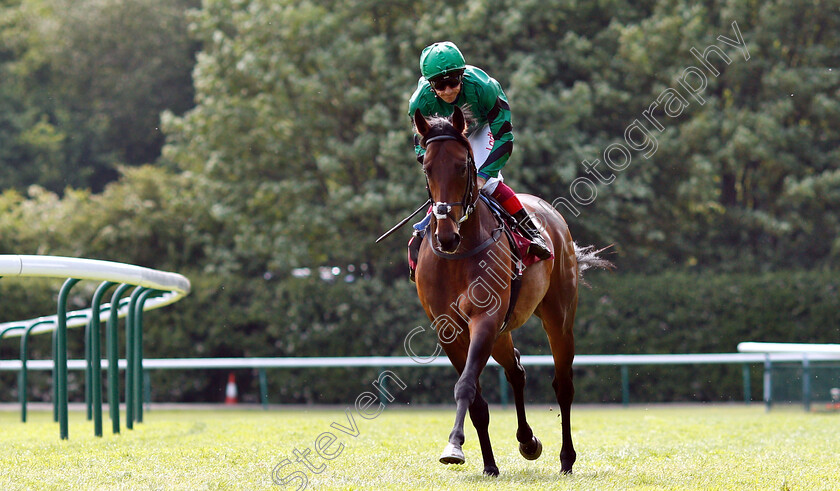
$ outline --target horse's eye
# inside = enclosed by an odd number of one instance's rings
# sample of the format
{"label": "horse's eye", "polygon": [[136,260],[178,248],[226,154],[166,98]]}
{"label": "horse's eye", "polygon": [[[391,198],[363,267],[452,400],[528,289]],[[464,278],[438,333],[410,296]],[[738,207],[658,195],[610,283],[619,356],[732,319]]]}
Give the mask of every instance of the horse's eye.
{"label": "horse's eye", "polygon": [[468,170],[467,165],[463,165],[459,167],[459,171],[462,177],[466,175]]}

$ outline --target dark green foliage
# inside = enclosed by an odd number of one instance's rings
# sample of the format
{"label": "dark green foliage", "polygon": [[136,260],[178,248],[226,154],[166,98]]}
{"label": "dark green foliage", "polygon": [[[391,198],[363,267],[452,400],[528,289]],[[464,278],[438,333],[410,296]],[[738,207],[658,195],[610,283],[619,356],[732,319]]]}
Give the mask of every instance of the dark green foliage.
{"label": "dark green foliage", "polygon": [[22,0],[4,3],[0,8],[0,137],[0,189],[12,188],[23,190],[34,183],[58,193],[68,187],[100,190],[119,176],[117,166],[148,164],[158,160],[164,140],[159,121],[161,110],[181,113],[193,106],[193,90],[190,75],[197,46],[188,36],[186,14],[187,8],[199,6],[197,0],[116,2],[110,1]]}
{"label": "dark green foliage", "polygon": [[[718,273],[665,273],[657,275],[622,275],[595,273],[588,279],[594,287],[581,293],[576,326],[576,350],[578,354],[707,353],[735,353],[738,343],[746,341],[772,342],[833,343],[840,337],[840,315],[838,311],[840,281],[835,271],[783,271],[757,275]],[[630,367],[631,399],[638,401],[695,401],[744,400],[741,366],[694,366],[650,366]],[[621,400],[620,377],[618,367],[587,367],[579,371],[577,398],[583,401]],[[519,330],[514,338],[524,354],[546,345],[539,329]],[[761,367],[751,369],[753,398],[761,398]],[[602,377],[612,381],[605,385]]]}

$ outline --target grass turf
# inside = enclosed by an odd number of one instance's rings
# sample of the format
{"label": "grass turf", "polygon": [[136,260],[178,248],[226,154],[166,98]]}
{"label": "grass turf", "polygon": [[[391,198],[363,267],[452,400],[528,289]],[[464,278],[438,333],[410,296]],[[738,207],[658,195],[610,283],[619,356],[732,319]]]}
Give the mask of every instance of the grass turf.
{"label": "grass turf", "polygon": [[[573,431],[578,457],[573,476],[559,473],[560,428],[556,408],[529,406],[529,422],[544,445],[543,455],[536,461],[525,461],[518,453],[515,438],[515,412],[491,407],[491,436],[501,475],[497,478],[485,477],[475,431],[467,423],[466,465],[448,467],[436,461],[445,444],[454,416],[454,409],[408,409],[392,405],[373,419],[365,419],[355,410],[334,409],[249,411],[229,410],[154,410],[145,412],[145,422],[114,436],[106,417],[104,438],[94,438],[92,426],[81,412],[70,412],[70,440],[60,441],[51,412],[31,412],[29,424],[20,423],[16,412],[0,412],[0,489],[296,489],[305,483],[308,489],[690,489],[830,490],[840,488],[840,414],[806,414],[799,408],[776,409],[766,414],[761,405],[678,407],[582,407],[573,409]],[[315,471],[296,461],[295,451],[307,458]],[[316,439],[321,450],[331,461],[316,454]],[[282,487],[272,482],[272,477],[287,481]]]}

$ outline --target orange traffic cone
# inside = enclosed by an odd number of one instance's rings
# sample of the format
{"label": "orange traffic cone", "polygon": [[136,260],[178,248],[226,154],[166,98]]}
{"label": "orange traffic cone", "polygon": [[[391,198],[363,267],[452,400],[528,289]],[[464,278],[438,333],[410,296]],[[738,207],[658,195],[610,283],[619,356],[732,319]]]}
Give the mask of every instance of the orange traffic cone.
{"label": "orange traffic cone", "polygon": [[235,375],[231,372],[229,375],[227,384],[226,389],[226,393],[225,404],[236,404],[238,397],[238,392],[237,387],[235,381]]}

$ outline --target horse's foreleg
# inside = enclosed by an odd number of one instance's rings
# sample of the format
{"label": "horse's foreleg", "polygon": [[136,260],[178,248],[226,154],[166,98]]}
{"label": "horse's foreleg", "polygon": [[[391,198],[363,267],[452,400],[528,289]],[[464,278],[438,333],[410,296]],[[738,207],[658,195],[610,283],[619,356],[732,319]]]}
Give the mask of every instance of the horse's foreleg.
{"label": "horse's foreleg", "polygon": [[460,464],[465,462],[462,446],[464,442],[464,421],[468,410],[473,404],[476,398],[478,386],[478,379],[490,355],[495,334],[491,325],[489,329],[471,329],[470,341],[467,358],[464,369],[455,385],[454,394],[456,405],[456,414],[454,426],[449,436],[449,443],[440,457],[440,461],[447,464],[451,463]]}
{"label": "horse's foreleg", "polygon": [[490,419],[488,405],[482,395],[479,387],[472,405],[469,408],[469,414],[478,437],[482,453],[484,465],[484,474],[491,476],[499,476],[499,471],[495,461],[489,435],[489,423]]}

